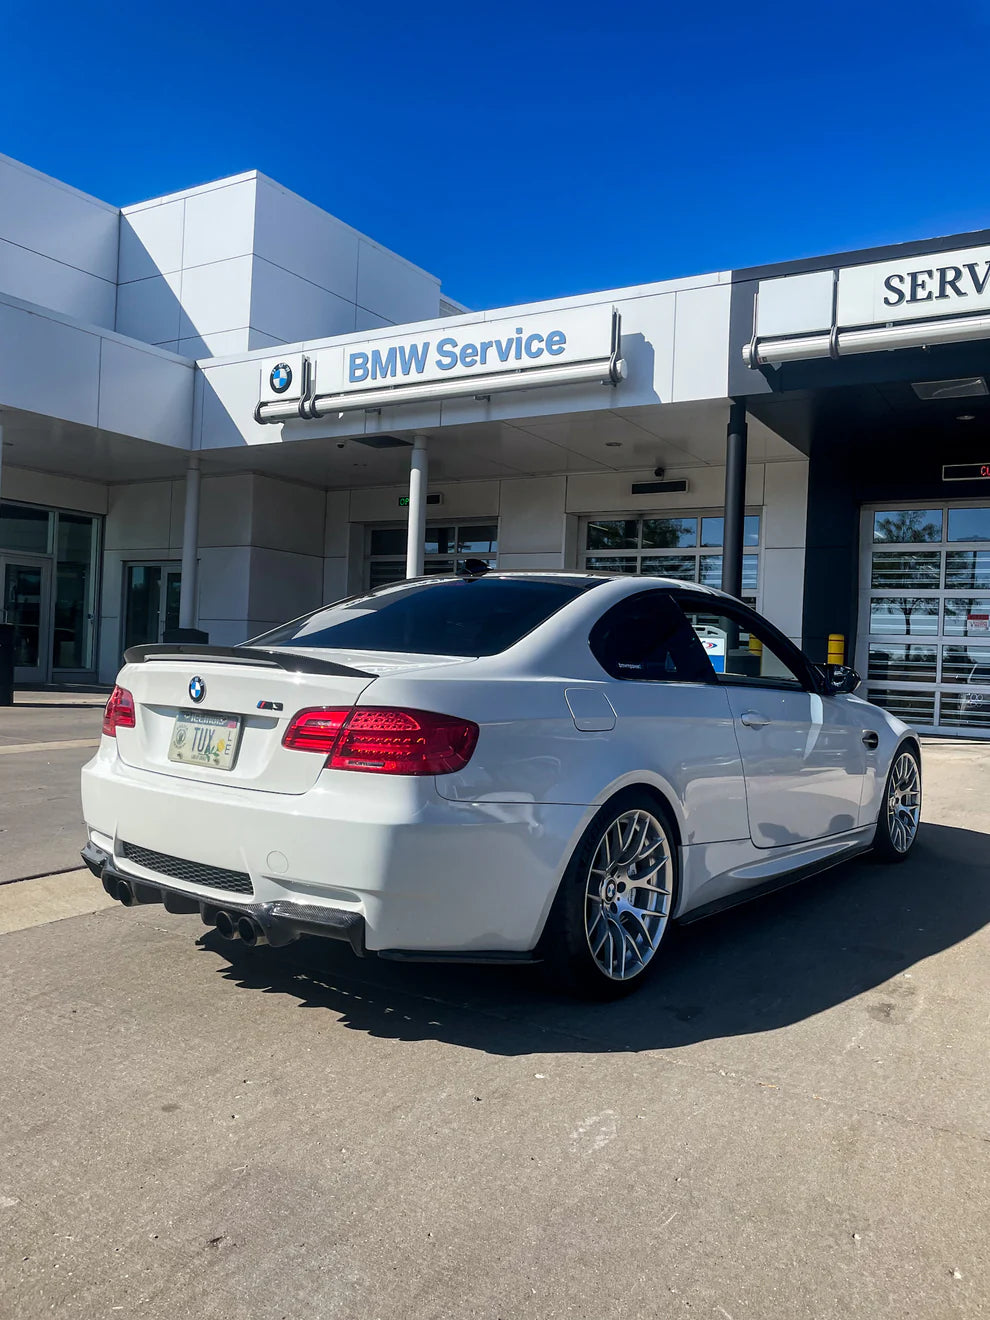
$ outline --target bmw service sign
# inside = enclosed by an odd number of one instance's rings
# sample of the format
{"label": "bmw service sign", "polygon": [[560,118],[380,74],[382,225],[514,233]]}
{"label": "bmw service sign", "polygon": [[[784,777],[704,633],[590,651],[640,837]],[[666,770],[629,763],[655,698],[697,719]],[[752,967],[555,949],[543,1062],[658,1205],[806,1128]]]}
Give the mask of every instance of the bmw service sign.
{"label": "bmw service sign", "polygon": [[416,334],[385,335],[307,350],[307,354],[270,359],[262,364],[260,404],[299,399],[307,386],[310,397],[344,395],[377,389],[517,372],[538,374],[541,369],[600,362],[606,368],[612,347],[613,308],[603,304],[486,321],[481,313],[475,320],[452,326],[443,323]]}

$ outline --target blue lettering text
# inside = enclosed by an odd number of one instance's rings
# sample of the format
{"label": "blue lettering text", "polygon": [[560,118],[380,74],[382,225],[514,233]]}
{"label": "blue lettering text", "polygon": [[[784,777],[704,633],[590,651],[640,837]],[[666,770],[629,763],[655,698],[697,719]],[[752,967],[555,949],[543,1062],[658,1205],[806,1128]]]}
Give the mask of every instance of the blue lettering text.
{"label": "blue lettering text", "polygon": [[535,333],[528,336],[525,342],[525,353],[532,358],[537,358],[541,356],[543,351],[542,347],[543,339],[542,334]]}
{"label": "blue lettering text", "polygon": [[566,345],[566,336],[563,332],[556,330],[547,334],[545,341],[546,352],[550,355],[557,356],[564,352]]}
{"label": "blue lettering text", "polygon": [[397,350],[393,345],[383,356],[380,350],[373,348],[371,356],[371,379],[384,379],[396,376],[397,362]]}
{"label": "blue lettering text", "polygon": [[353,382],[358,382],[366,380],[368,376],[368,354],[363,352],[357,352],[349,354],[348,361],[348,381]]}
{"label": "blue lettering text", "polygon": [[437,342],[437,350],[436,365],[438,369],[445,371],[450,369],[456,365],[458,360],[457,349],[457,341],[452,338],[445,338]]}
{"label": "blue lettering text", "polygon": [[412,369],[418,374],[422,372],[426,365],[429,341],[418,344],[399,348],[400,371],[403,376],[408,375]]}
{"label": "blue lettering text", "polygon": [[464,344],[461,349],[459,356],[460,364],[464,367],[472,367],[477,365],[479,352],[477,344]]}

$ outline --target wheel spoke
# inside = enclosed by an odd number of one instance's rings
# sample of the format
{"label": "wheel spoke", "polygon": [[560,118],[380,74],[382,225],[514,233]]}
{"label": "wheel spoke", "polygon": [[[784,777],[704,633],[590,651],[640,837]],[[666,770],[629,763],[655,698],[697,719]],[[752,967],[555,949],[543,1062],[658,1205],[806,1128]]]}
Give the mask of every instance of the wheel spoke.
{"label": "wheel spoke", "polygon": [[616,860],[619,865],[628,866],[633,861],[644,846],[650,823],[649,817],[644,815],[641,822],[638,812],[632,823],[619,855]]}
{"label": "wheel spoke", "polygon": [[[642,917],[637,911],[631,909],[630,915],[637,924],[642,933],[648,949],[652,952],[653,948],[653,938],[650,934]],[[640,961],[643,961],[641,954]]]}
{"label": "wheel spoke", "polygon": [[665,851],[661,856],[659,860],[649,866],[642,874],[638,874],[633,878],[633,882],[637,888],[644,887],[643,882],[652,879],[665,867],[668,859]]}

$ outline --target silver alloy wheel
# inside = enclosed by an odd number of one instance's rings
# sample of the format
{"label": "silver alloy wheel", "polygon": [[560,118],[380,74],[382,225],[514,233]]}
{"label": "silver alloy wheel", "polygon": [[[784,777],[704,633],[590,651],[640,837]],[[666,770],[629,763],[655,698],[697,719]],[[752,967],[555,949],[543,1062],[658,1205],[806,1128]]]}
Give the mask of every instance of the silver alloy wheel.
{"label": "silver alloy wheel", "polygon": [[650,811],[636,808],[620,815],[608,826],[593,857],[586,882],[585,903],[585,931],[589,949],[600,970],[612,980],[628,980],[642,972],[655,953],[667,923],[671,907],[673,874],[669,841],[663,825]]}
{"label": "silver alloy wheel", "polygon": [[920,818],[920,775],[916,759],[911,753],[902,752],[895,762],[890,776],[886,806],[888,831],[891,843],[896,852],[903,854],[909,850],[917,832]]}

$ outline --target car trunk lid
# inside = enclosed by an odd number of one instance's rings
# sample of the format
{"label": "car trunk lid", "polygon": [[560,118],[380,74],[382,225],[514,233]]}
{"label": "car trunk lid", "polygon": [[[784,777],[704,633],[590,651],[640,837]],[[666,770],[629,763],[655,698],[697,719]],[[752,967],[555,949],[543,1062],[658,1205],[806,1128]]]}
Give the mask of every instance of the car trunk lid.
{"label": "car trunk lid", "polygon": [[[376,674],[318,656],[245,647],[160,646],[135,648],[125,653],[126,666],[117,681],[134,695],[135,728],[117,728],[118,755],[131,767],[190,780],[285,794],[302,794],[315,785],[324,766],[324,757],[282,747],[282,738],[289,723],[300,710],[312,707],[350,708],[375,680]],[[206,755],[211,763],[201,764],[187,758]],[[232,756],[228,743],[232,737],[237,744]]]}

